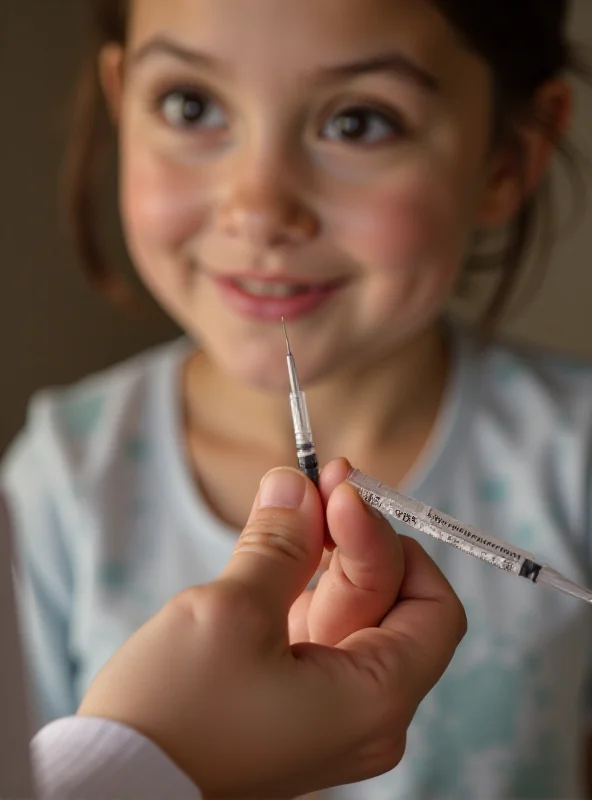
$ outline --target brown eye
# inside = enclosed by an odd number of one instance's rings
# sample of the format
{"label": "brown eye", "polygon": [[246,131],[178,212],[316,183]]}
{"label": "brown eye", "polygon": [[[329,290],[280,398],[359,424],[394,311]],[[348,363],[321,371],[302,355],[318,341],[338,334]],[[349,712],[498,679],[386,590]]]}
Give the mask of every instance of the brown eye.
{"label": "brown eye", "polygon": [[227,123],[226,116],[223,108],[214,100],[201,92],[181,90],[177,90],[165,94],[160,103],[162,115],[170,125],[180,128],[193,128],[214,129],[225,128]]}
{"label": "brown eye", "polygon": [[371,108],[361,106],[344,109],[333,115],[323,127],[321,134],[324,138],[335,141],[350,142],[354,144],[375,144],[404,136],[406,131],[401,123],[383,113]]}

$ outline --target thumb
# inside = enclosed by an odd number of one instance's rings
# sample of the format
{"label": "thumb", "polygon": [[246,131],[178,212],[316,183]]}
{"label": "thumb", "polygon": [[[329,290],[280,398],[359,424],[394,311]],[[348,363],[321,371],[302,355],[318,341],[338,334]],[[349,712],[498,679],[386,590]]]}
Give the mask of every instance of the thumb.
{"label": "thumb", "polygon": [[299,471],[289,468],[280,468],[271,471],[263,478],[248,521],[238,541],[231,559],[221,576],[222,579],[240,583],[271,612],[279,614],[283,620],[287,620],[289,609],[297,598],[304,590],[317,569],[323,552],[324,530],[324,513],[320,496],[314,484]]}

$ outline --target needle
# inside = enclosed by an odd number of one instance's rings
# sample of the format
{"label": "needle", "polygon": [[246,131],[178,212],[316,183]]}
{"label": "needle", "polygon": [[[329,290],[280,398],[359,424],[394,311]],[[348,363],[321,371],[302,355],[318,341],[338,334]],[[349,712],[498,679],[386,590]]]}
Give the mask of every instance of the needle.
{"label": "needle", "polygon": [[294,430],[296,447],[299,468],[318,486],[319,474],[319,467],[306,404],[305,394],[301,391],[294,359],[291,351],[284,318],[282,316],[282,322],[287,348],[287,363],[291,390],[290,395],[290,404]]}

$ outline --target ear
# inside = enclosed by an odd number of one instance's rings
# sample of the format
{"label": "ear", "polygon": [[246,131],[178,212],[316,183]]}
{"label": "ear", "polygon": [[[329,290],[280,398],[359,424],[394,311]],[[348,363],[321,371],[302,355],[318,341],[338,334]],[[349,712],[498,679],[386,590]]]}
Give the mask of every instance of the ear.
{"label": "ear", "polygon": [[545,84],[539,91],[533,104],[534,121],[525,123],[517,128],[515,144],[502,145],[492,157],[476,218],[476,226],[483,228],[499,228],[508,222],[519,210],[522,205],[537,189],[548,171],[551,161],[572,117],[573,103],[572,90],[564,80],[555,80]]}
{"label": "ear", "polygon": [[99,78],[111,118],[114,124],[118,123],[120,115],[123,92],[124,72],[124,49],[121,45],[114,43],[109,43],[102,48],[99,55]]}

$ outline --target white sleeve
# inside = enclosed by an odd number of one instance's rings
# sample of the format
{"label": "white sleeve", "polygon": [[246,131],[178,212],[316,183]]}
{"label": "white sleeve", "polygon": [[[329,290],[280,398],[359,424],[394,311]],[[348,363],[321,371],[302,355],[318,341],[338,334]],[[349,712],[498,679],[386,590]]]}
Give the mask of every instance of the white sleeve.
{"label": "white sleeve", "polygon": [[43,800],[102,800],[120,798],[127,800],[164,800],[171,798],[178,800],[198,800],[201,796],[195,785],[154,743],[128,727],[108,720],[85,717],[68,717],[49,724],[36,735],[31,745],[31,755],[39,796]]}

